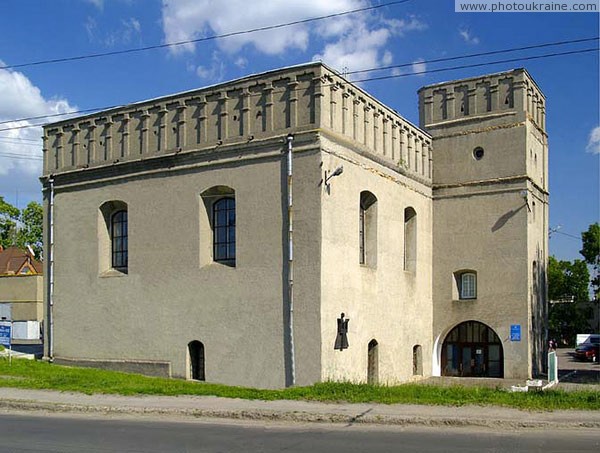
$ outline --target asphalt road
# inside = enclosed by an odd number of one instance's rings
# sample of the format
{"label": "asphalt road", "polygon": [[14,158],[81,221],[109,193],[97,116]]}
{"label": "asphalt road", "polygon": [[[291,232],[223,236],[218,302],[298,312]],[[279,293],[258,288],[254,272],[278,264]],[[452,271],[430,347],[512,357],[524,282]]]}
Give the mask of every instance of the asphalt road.
{"label": "asphalt road", "polygon": [[559,348],[557,350],[559,373],[559,378],[562,383],[589,384],[600,385],[600,362],[582,361],[575,358],[575,350],[570,348]]}
{"label": "asphalt road", "polygon": [[0,452],[82,452],[86,453],[105,452],[294,452],[326,453],[379,452],[539,452],[600,452],[600,433],[592,430],[556,430],[550,431],[530,430],[514,432],[495,432],[478,429],[380,427],[292,424],[224,423],[207,422],[198,420],[174,421],[142,418],[108,418],[84,416],[26,415],[0,414]]}

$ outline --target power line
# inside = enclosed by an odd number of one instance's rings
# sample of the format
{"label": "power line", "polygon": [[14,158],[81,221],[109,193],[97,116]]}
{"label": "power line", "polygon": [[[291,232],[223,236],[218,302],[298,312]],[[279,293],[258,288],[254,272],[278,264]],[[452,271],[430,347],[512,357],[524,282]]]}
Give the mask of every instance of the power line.
{"label": "power line", "polygon": [[[427,64],[451,61],[460,59],[484,56],[528,50],[547,47],[578,43],[593,41],[597,41],[600,39],[597,35],[596,37],[583,38],[579,39],[540,44],[492,51],[464,55],[428,60],[419,61],[418,63]],[[367,69],[348,72],[347,74],[356,74],[374,71],[375,70],[383,70],[394,69],[411,66],[414,62],[410,63],[406,63],[381,67],[374,69]]]}
{"label": "power line", "polygon": [[[464,69],[487,66],[491,65],[539,59],[552,57],[572,55],[593,52],[598,52],[599,48],[590,48],[578,50],[561,52],[509,59],[492,61],[488,62],[442,68],[432,69],[416,72],[401,74],[394,74],[386,76],[372,77],[353,81],[353,83],[358,83],[391,79],[404,77],[418,75]],[[42,126],[47,123],[32,124],[10,127],[0,129],[0,132],[4,131],[22,129]],[[88,109],[84,112],[107,110],[116,107],[129,108],[133,103],[120,106],[100,107],[93,109]],[[68,115],[80,113],[79,110],[75,112],[66,113],[63,115]],[[371,71],[377,70],[379,68],[372,68]],[[22,119],[18,121],[23,121],[28,119]],[[280,92],[283,93],[285,89]],[[273,93],[279,93],[275,91]]]}
{"label": "power line", "polygon": [[17,146],[26,146],[36,148],[41,148],[41,142],[38,144],[32,144],[34,143],[28,144],[23,144],[19,145],[14,143],[0,141],[0,145]]}
{"label": "power line", "polygon": [[[45,118],[49,118],[68,115],[73,114],[87,113],[97,111],[98,109],[91,108],[93,109],[84,109],[76,111],[59,113],[43,115],[28,117],[10,120],[6,120],[0,121],[0,124],[4,124],[22,121],[26,121]],[[117,105],[108,107],[106,108],[114,108],[119,106]],[[4,69],[1,66],[0,69]]]}
{"label": "power line", "polygon": [[[599,37],[590,37],[572,40],[553,42],[521,47],[498,50],[473,54],[460,55],[444,58],[420,61],[419,63],[426,64],[456,60],[464,58],[470,58],[478,56],[484,56],[538,48],[599,40]],[[138,102],[121,105],[114,105],[67,112],[27,117],[10,120],[0,121],[0,125],[16,122],[58,117],[93,112],[121,107],[126,107]],[[415,62],[382,67],[377,67],[368,69],[349,72],[349,75],[391,69],[412,66]],[[517,61],[545,57],[545,55],[537,57],[523,57],[512,60],[485,63],[480,65],[495,64],[504,62]],[[401,75],[394,75],[390,78],[411,75],[423,74],[429,72],[438,72],[442,70],[450,70],[455,68],[450,69],[432,70],[416,73],[412,73]],[[31,127],[36,125],[24,125],[11,128],[0,129],[0,131]],[[360,82],[375,80],[379,80],[379,78],[360,79]],[[457,70],[463,67],[456,67]],[[464,66],[468,68],[474,66]],[[553,54],[548,56],[555,56]]]}
{"label": "power line", "polygon": [[[444,58],[420,61],[419,63],[426,64],[457,60],[465,58],[471,58],[481,56],[486,56],[504,53],[562,45],[586,42],[600,39],[597,35],[596,37],[581,38],[579,39],[540,44],[492,51],[472,54],[460,55]],[[69,112],[51,114],[28,117],[11,120],[0,121],[0,125],[20,121],[27,121],[45,118],[50,118],[64,116],[71,114],[78,114],[110,109],[120,107],[119,105],[113,105],[100,108],[85,109]],[[348,72],[348,75],[371,72],[381,70],[394,69],[411,66],[414,62],[401,64],[367,69]]]}
{"label": "power line", "polygon": [[38,156],[30,156],[22,154],[5,152],[0,152],[0,158],[4,157],[9,158],[15,159],[30,160],[39,160],[39,161],[43,160],[43,158]]}
{"label": "power line", "polygon": [[258,32],[276,29],[328,19],[382,8],[406,3],[412,0],[400,0],[390,2],[327,15],[304,19],[284,23],[228,33],[181,41],[116,51],[81,55],[77,56],[37,61],[5,66],[0,66],[0,69],[11,69],[56,63],[104,57],[124,54],[135,53],[151,50],[164,48],[175,47],[187,44],[197,43],[236,36]]}
{"label": "power line", "polygon": [[31,142],[20,142],[17,140],[8,140],[1,138],[0,139],[0,143],[12,145],[23,146],[38,146],[41,142],[41,140],[36,141],[35,143]]}
{"label": "power line", "polygon": [[394,74],[387,76],[374,77],[360,80],[355,80],[352,82],[357,83],[371,81],[376,81],[422,74],[442,72],[460,69],[465,69],[490,65],[538,59],[559,56],[579,54],[590,52],[598,52],[599,48],[590,48],[581,50],[562,52],[525,57],[494,61],[485,63],[481,63],[466,65],[462,65],[453,67],[428,70],[403,74]]}
{"label": "power line", "polygon": [[6,136],[0,135],[0,140],[15,140],[29,142],[38,143],[39,141],[39,139],[32,139],[24,137],[16,137]]}
{"label": "power line", "polygon": [[579,240],[581,240],[581,236],[578,236],[571,234],[556,230],[553,230],[552,233],[556,233],[559,234],[572,238]]}

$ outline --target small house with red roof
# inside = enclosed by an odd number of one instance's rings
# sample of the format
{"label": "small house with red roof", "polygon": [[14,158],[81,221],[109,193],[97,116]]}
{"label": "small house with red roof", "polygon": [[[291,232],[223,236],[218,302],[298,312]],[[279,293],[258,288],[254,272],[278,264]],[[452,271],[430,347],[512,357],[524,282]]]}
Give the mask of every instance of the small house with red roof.
{"label": "small house with red roof", "polygon": [[35,259],[34,253],[30,250],[12,246],[5,249],[0,245],[0,319],[13,320],[13,344],[25,344],[40,343],[40,329],[43,319],[43,278],[42,263]]}

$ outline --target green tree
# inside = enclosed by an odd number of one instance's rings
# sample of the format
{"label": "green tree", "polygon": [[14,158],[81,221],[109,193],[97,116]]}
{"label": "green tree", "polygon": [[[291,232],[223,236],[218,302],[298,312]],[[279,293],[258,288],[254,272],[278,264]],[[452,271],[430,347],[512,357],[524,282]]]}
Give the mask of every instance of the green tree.
{"label": "green tree", "polygon": [[0,195],[0,243],[4,248],[12,246],[16,246],[23,248],[30,246],[33,250],[37,259],[41,259],[42,249],[43,219],[43,211],[42,207],[39,203],[32,201],[21,211],[16,207],[7,202]]}
{"label": "green tree", "polygon": [[580,252],[584,257],[587,263],[593,265],[598,264],[600,260],[600,226],[597,222],[589,226],[588,230],[582,233],[582,249]]}
{"label": "green tree", "polygon": [[20,215],[19,209],[5,201],[1,195],[0,197],[0,244],[5,248],[16,244],[17,238],[17,225]]}
{"label": "green tree", "polygon": [[588,230],[582,233],[582,250],[580,250],[580,254],[585,258],[586,263],[592,266],[593,274],[591,284],[596,301],[600,293],[600,226],[597,222],[589,226]]}
{"label": "green tree", "polygon": [[589,299],[589,273],[586,263],[582,260],[566,261],[558,260],[551,255],[548,266],[548,293],[550,301],[549,314],[549,335],[567,342],[569,344],[574,344],[577,333],[588,331],[589,307],[585,306]]}
{"label": "green tree", "polygon": [[27,245],[31,246],[37,259],[41,259],[42,249],[43,225],[43,211],[42,207],[39,203],[32,201],[22,210],[20,218],[21,223],[17,235],[17,245],[22,248],[26,247]]}

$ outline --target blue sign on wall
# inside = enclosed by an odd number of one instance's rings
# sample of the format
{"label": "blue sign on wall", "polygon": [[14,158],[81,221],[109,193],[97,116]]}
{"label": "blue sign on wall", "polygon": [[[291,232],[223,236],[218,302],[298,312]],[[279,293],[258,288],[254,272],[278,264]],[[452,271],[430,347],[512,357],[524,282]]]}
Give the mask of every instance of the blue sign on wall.
{"label": "blue sign on wall", "polygon": [[11,323],[9,322],[0,322],[0,345],[10,348],[11,342]]}
{"label": "blue sign on wall", "polygon": [[510,328],[510,341],[521,341],[521,326],[517,324],[518,325],[511,325]]}

